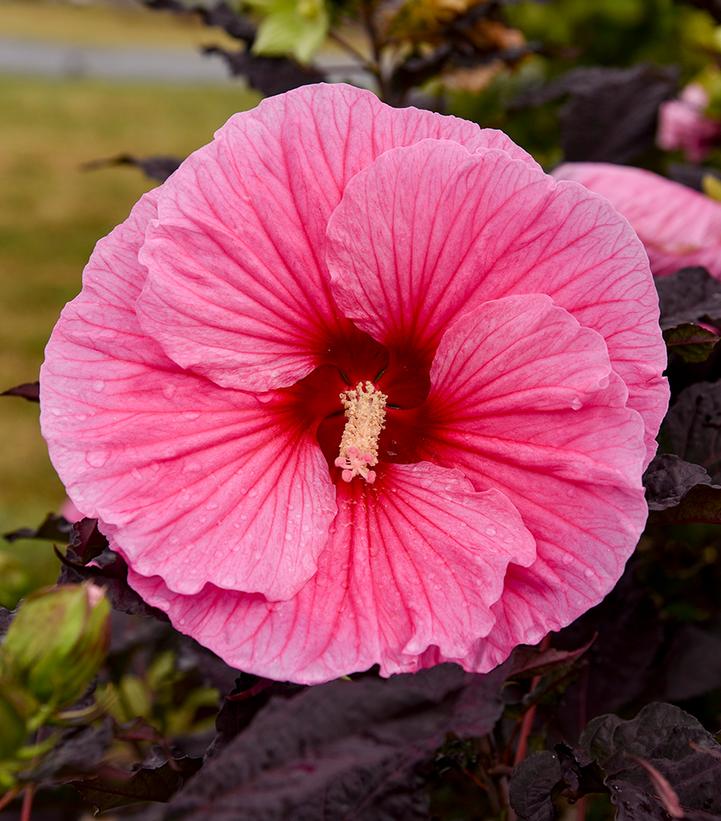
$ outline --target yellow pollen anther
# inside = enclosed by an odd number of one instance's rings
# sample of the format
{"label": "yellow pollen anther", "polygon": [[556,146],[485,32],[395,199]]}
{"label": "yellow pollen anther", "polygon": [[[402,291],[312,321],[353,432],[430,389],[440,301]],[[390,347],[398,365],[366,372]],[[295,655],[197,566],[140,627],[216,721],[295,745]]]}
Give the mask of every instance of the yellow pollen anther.
{"label": "yellow pollen anther", "polygon": [[371,485],[375,481],[376,473],[371,468],[378,463],[378,442],[380,434],[385,426],[386,405],[387,399],[386,395],[376,389],[370,381],[364,383],[359,382],[355,388],[341,393],[340,398],[345,409],[346,423],[341,440],[339,457],[335,461],[335,465],[341,468],[343,481],[349,482],[358,475]]}

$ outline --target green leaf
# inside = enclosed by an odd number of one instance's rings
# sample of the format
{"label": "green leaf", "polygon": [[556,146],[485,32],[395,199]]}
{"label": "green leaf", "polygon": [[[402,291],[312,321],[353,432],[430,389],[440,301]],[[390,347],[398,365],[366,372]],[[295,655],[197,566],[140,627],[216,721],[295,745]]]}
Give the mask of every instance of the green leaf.
{"label": "green leaf", "polygon": [[302,63],[308,63],[323,43],[328,32],[329,16],[323,0],[251,0],[250,6],[263,14],[252,49],[254,54],[266,56],[283,56],[292,55]]}

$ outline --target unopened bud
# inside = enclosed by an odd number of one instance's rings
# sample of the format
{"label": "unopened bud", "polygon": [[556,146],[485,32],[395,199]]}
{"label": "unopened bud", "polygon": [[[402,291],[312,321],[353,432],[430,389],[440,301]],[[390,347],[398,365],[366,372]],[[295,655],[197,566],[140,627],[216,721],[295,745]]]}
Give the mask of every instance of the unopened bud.
{"label": "unopened bud", "polygon": [[43,704],[59,708],[72,704],[83,695],[104,660],[109,638],[109,619],[110,607],[102,589],[90,582],[79,585],[67,585],[35,592],[24,600],[10,626],[0,649],[0,675],[19,684]]}

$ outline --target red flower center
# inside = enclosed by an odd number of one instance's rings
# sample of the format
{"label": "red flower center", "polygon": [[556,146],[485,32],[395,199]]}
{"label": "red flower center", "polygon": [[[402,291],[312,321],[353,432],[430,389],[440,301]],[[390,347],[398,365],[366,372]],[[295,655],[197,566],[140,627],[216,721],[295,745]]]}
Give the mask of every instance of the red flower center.
{"label": "red flower center", "polygon": [[378,441],[378,465],[382,470],[383,463],[412,463],[420,461],[420,447],[427,418],[424,403],[430,388],[429,370],[431,357],[399,345],[383,346],[350,324],[346,333],[335,340],[324,353],[325,362],[289,390],[293,398],[293,413],[299,415],[304,425],[316,429],[318,441],[334,478],[340,478],[341,470],[335,465],[347,420],[341,394],[369,382],[386,397],[385,424]]}

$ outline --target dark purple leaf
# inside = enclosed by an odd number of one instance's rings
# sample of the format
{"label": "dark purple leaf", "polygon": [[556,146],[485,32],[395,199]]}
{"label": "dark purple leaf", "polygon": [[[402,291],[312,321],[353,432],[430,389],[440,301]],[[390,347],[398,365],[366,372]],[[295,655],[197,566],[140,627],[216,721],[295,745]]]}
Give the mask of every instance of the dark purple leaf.
{"label": "dark purple leaf", "polygon": [[699,267],[683,268],[670,276],[657,278],[655,282],[659,297],[661,316],[661,328],[670,329],[685,323],[707,322],[713,324],[721,321],[721,282],[711,277],[706,269]]}
{"label": "dark purple leaf", "polygon": [[721,382],[702,382],[690,386],[681,393],[669,411],[662,430],[663,441],[669,446],[665,448],[688,462],[700,465],[706,468],[713,481],[721,481]]}
{"label": "dark purple leaf", "polygon": [[200,4],[186,5],[178,0],[144,0],[146,6],[152,9],[198,15],[207,26],[220,28],[233,37],[243,43],[245,47],[236,51],[232,51],[213,45],[203,47],[203,54],[218,55],[224,60],[232,75],[245,77],[250,87],[268,97],[303,85],[326,81],[326,75],[316,67],[306,66],[289,57],[268,57],[253,54],[251,50],[257,33],[256,26],[249,17],[239,13],[224,1],[207,7]]}
{"label": "dark purple leaf", "polygon": [[243,76],[247,81],[249,86],[267,96],[279,94],[301,86],[325,81],[326,77],[321,71],[313,67],[305,66],[290,58],[258,56],[251,53],[248,49],[235,51],[230,51],[217,46],[208,46],[203,48],[203,54],[218,55],[224,60],[233,76]]}
{"label": "dark purple leaf", "polygon": [[26,776],[36,784],[52,784],[63,783],[76,779],[80,775],[93,771],[101,761],[110,745],[113,737],[111,720],[107,718],[98,724],[80,727],[65,731],[60,737],[53,749],[41,758],[38,765],[28,770]]}
{"label": "dark purple leaf", "polygon": [[26,539],[45,540],[62,544],[66,544],[72,531],[72,525],[62,516],[50,513],[37,528],[32,528],[26,527],[4,534],[4,539],[9,542],[13,542],[22,539]]}
{"label": "dark purple leaf", "polygon": [[161,155],[145,157],[139,157],[129,154],[120,154],[113,157],[95,160],[86,163],[82,166],[84,170],[95,170],[101,168],[124,165],[138,168],[150,179],[163,182],[179,167],[183,160],[174,156]]}
{"label": "dark purple leaf", "polygon": [[643,708],[633,720],[624,721],[615,716],[603,716],[592,721],[582,735],[578,746],[597,762],[605,774],[605,781],[620,821],[667,821],[668,816],[664,807],[667,797],[659,795],[658,781],[650,776],[646,765],[650,765],[668,782],[688,817],[693,817],[693,811],[711,814],[721,814],[721,759],[710,753],[721,753],[721,747],[693,716],[670,704],[652,703]]}
{"label": "dark purple leaf", "polygon": [[24,383],[8,389],[0,393],[0,396],[13,396],[20,397],[32,402],[39,402],[39,381]]}
{"label": "dark purple leaf", "polygon": [[575,800],[592,793],[607,792],[616,810],[616,819],[623,821],[668,821],[669,817],[683,817],[699,821],[716,818],[721,810],[721,748],[696,719],[673,705],[654,703],[644,707],[634,719],[626,721],[612,714],[594,719],[583,732],[576,750],[558,744],[555,754],[546,751],[529,757],[514,772],[510,785],[510,800],[521,821],[551,821],[558,817],[553,800],[560,797]]}
{"label": "dark purple leaf", "polygon": [[89,579],[104,587],[113,608],[126,613],[149,616],[165,621],[167,617],[164,613],[147,605],[141,598],[127,583],[127,566],[121,557],[108,547],[107,541],[98,529],[96,520],[85,518],[74,524],[70,543],[65,557],[58,553],[62,566],[58,581],[59,585],[77,583]]}
{"label": "dark purple leaf", "polygon": [[225,2],[219,2],[212,6],[197,4],[189,5],[178,0],[143,0],[144,4],[151,9],[161,11],[169,11],[177,13],[198,15],[206,26],[221,28],[232,37],[247,43],[252,43],[256,35],[256,28],[250,18],[237,12]]}
{"label": "dark purple leaf", "polygon": [[543,751],[526,758],[515,770],[511,779],[509,792],[510,802],[520,821],[553,821],[558,817],[553,799],[554,792],[559,793],[562,780],[561,766],[557,755],[549,751]]}
{"label": "dark purple leaf", "polygon": [[647,469],[644,478],[644,485],[646,489],[646,496],[650,510],[659,511],[678,506],[691,489],[699,485],[712,486],[711,480],[706,469],[699,465],[687,462],[673,454],[659,454],[653,460]]}
{"label": "dark purple leaf", "polygon": [[103,768],[94,778],[71,782],[88,804],[92,805],[97,813],[141,802],[167,802],[200,767],[202,763],[202,759],[186,756],[165,761],[157,766],[142,766],[131,772],[108,767]]}
{"label": "dark purple leaf", "polygon": [[661,103],[675,95],[678,77],[673,69],[639,64],[631,68],[581,67],[572,70],[543,87],[526,94],[516,101],[516,106],[537,105],[564,97],[568,98],[560,111],[561,141],[566,161],[587,161],[625,163],[642,154],[654,145],[658,109]]}
{"label": "dark purple leaf", "polygon": [[249,726],[256,714],[267,705],[272,698],[290,698],[299,694],[303,688],[297,685],[272,681],[247,674],[241,673],[236,680],[235,686],[224,701],[216,718],[216,736],[208,752],[208,756],[213,756]]}
{"label": "dark purple leaf", "polygon": [[552,647],[542,650],[537,647],[520,646],[514,650],[509,663],[508,677],[512,679],[527,678],[546,674],[553,671],[573,665],[587,652],[593,643],[595,636],[586,643],[575,650],[560,650]]}
{"label": "dark purple leaf", "polygon": [[249,727],[206,763],[202,771],[176,796],[161,817],[165,819],[213,819],[217,821],[232,821],[298,818],[411,819],[427,817],[428,808],[423,793],[419,791],[418,764],[431,755],[449,733],[483,736],[493,728],[502,711],[501,689],[506,673],[502,668],[486,676],[466,674],[453,665],[444,665],[413,675],[399,675],[385,681],[370,677],[354,681],[339,681],[307,689],[293,698],[273,699],[254,719]]}

